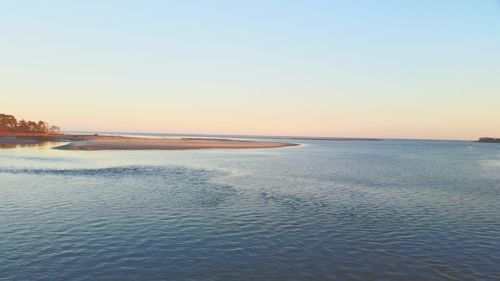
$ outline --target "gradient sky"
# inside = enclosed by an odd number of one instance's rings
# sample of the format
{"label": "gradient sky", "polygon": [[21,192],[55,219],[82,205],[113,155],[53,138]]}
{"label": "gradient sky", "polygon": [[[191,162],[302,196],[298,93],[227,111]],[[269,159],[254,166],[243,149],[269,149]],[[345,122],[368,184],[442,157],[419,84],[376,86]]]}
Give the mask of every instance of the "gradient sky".
{"label": "gradient sky", "polygon": [[28,119],[42,119],[59,125],[65,130],[286,135],[459,139],[474,139],[480,136],[500,136],[500,2],[487,0],[343,1],[189,1],[87,1],[0,1],[0,111]]}

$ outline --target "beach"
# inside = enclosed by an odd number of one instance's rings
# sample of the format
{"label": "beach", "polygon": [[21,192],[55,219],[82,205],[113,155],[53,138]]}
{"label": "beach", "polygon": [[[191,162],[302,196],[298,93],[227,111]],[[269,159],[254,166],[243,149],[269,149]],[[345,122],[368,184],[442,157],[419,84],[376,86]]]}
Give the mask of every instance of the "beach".
{"label": "beach", "polygon": [[66,150],[176,150],[199,149],[239,149],[262,148],[273,148],[293,146],[298,145],[292,143],[265,141],[249,141],[226,139],[200,138],[149,138],[116,136],[89,135],[52,134],[54,135],[6,135],[0,136],[0,144],[18,145],[29,144],[35,144],[47,142],[70,142],[61,146],[55,147],[55,149]]}

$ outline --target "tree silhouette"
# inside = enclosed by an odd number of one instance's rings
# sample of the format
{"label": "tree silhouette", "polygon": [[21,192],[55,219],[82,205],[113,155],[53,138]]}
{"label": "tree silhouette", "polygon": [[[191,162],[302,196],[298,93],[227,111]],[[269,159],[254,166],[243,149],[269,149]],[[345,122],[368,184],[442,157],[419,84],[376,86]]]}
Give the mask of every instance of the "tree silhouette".
{"label": "tree silhouette", "polygon": [[0,115],[0,132],[14,132],[17,127],[17,121],[15,117],[11,115],[1,114]]}
{"label": "tree silhouette", "polygon": [[38,134],[42,134],[55,133],[61,130],[58,126],[50,126],[47,122],[43,121],[37,121],[39,122],[31,121],[27,121],[22,118],[19,122],[14,116],[5,114],[0,114],[0,133],[19,133]]}

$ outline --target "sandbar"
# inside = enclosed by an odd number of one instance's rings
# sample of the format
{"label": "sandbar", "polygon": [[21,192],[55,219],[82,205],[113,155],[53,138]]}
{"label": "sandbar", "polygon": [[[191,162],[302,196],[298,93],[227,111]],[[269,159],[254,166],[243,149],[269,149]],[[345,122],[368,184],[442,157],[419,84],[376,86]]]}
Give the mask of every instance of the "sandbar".
{"label": "sandbar", "polygon": [[23,144],[38,144],[48,142],[68,142],[67,144],[55,147],[53,149],[68,150],[176,150],[199,149],[234,149],[257,148],[275,148],[293,146],[298,144],[268,141],[253,141],[215,138],[149,138],[103,135],[80,135],[64,134],[30,135],[12,134],[10,135],[0,135],[0,144],[10,145]]}
{"label": "sandbar", "polygon": [[176,150],[199,149],[233,149],[256,148],[274,148],[291,146],[295,146],[295,144],[276,142],[246,141],[222,139],[195,139],[191,138],[187,139],[168,139],[132,138],[118,137],[120,138],[101,138],[77,141],[61,146],[54,148],[56,149],[67,150]]}

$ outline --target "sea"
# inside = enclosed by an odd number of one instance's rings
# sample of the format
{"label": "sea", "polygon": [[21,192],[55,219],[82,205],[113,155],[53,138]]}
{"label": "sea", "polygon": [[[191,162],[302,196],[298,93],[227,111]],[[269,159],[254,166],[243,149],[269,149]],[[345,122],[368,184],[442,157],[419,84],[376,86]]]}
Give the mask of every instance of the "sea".
{"label": "sea", "polygon": [[51,149],[59,143],[24,146],[8,146],[0,149],[0,280],[341,280],[500,280],[500,144],[460,141],[366,140],[345,140],[275,139],[300,144],[295,147],[264,149],[218,149],[163,151],[65,151]]}

